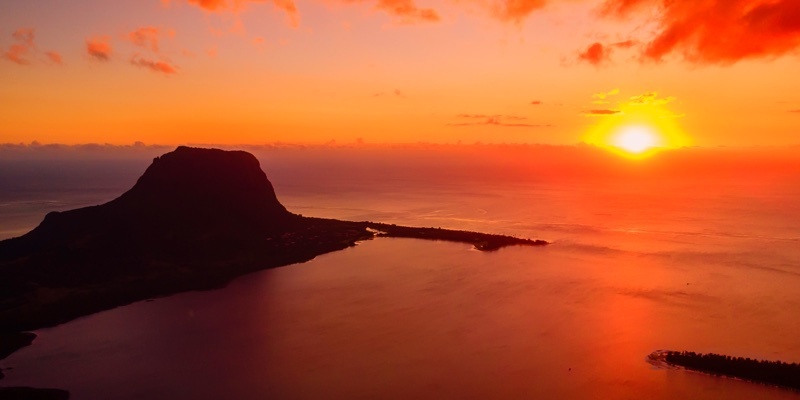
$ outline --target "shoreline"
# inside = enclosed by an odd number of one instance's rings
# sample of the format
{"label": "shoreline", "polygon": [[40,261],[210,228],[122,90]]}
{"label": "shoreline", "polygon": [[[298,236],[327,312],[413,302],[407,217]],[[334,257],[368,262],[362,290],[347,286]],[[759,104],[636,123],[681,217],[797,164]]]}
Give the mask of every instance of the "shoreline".
{"label": "shoreline", "polygon": [[[774,365],[783,366],[796,369],[800,368],[796,363],[792,364],[778,362],[763,361],[746,359],[714,354],[707,355],[687,352],[680,352],[668,350],[656,350],[648,355],[644,360],[656,368],[665,369],[680,370],[712,376],[719,377],[768,386],[796,392],[800,392],[800,386],[795,386],[788,384],[783,384],[773,381],[776,376],[770,376],[773,380],[761,379],[738,372],[723,371],[722,368],[726,368],[730,370],[732,363],[744,360],[744,362],[756,366],[756,371],[763,371],[765,365]],[[680,362],[682,359],[675,359],[675,356],[688,358],[687,360],[696,360],[710,357],[727,360],[722,362],[721,366],[718,364],[716,369],[708,367],[702,368],[688,362]],[[794,376],[798,376],[794,370]]]}
{"label": "shoreline", "polygon": [[[223,287],[235,278],[252,272],[306,262],[321,255],[355,246],[357,242],[385,237],[456,242],[470,244],[478,251],[492,252],[508,246],[546,246],[549,242],[494,234],[436,228],[421,228],[371,222],[356,222],[306,217],[302,217],[302,223],[298,228],[276,235],[264,237],[238,237],[238,244],[212,242],[190,243],[191,247],[203,247],[202,256],[191,248],[183,252],[169,248],[160,249],[157,243],[148,244],[156,251],[169,254],[168,258],[158,257],[140,259],[127,270],[122,269],[100,282],[80,283],[62,287],[57,296],[41,297],[27,293],[6,296],[3,300],[12,306],[0,310],[0,333],[14,334],[56,326],[80,317],[155,297],[161,297],[193,290],[211,290]],[[89,268],[125,263],[124,255],[112,254],[104,257],[100,256],[84,261]],[[20,238],[0,241],[0,251],[5,246]],[[55,275],[69,274],[68,270],[56,270]],[[24,276],[16,281],[27,282]],[[149,266],[157,263],[157,269]]]}

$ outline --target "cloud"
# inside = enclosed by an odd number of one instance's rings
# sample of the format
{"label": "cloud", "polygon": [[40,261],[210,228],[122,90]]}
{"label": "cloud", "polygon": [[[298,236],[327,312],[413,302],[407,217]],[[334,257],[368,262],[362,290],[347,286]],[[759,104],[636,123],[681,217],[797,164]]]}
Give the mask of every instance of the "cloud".
{"label": "cloud", "polygon": [[129,33],[127,37],[134,45],[147,49],[151,49],[155,53],[159,52],[160,31],[158,28],[150,26],[144,26],[146,27],[141,27]]}
{"label": "cloud", "polygon": [[136,55],[131,58],[130,63],[135,66],[149,69],[155,72],[163,73],[169,75],[177,73],[177,67],[165,61],[161,60],[151,60],[143,58],[137,55]]}
{"label": "cloud", "polygon": [[545,125],[522,123],[519,122],[513,123],[504,122],[503,120],[521,121],[528,119],[525,117],[510,115],[497,115],[475,114],[459,114],[456,118],[469,119],[476,119],[481,121],[453,123],[447,124],[447,126],[461,127],[482,126],[513,127],[522,127],[526,128],[543,127],[551,127],[551,125]]}
{"label": "cloud", "polygon": [[31,62],[29,57],[35,48],[34,40],[35,34],[34,29],[30,28],[21,28],[12,33],[12,37],[17,43],[11,45],[8,50],[4,52],[3,57],[6,59],[19,65],[29,65]]}
{"label": "cloud", "polygon": [[715,0],[693,1],[655,0],[606,0],[601,9],[602,15],[625,18],[644,8],[655,9],[657,27],[653,38],[647,42],[642,54],[644,60],[660,61],[671,54],[678,54],[691,63],[729,65],[741,60],[759,58],[773,58],[796,53],[800,45],[800,3],[796,0]]}
{"label": "cloud", "polygon": [[[374,8],[397,18],[403,23],[436,22],[440,21],[440,15],[433,8],[421,8],[412,0],[336,0],[341,3],[348,4],[374,2]],[[249,3],[272,3],[274,7],[285,12],[291,20],[292,25],[298,26],[299,14],[294,0],[183,0],[206,11],[216,13],[227,12],[238,13],[245,9]],[[168,5],[177,0],[162,0],[163,5]]]}
{"label": "cloud", "polygon": [[614,49],[629,49],[638,45],[640,43],[635,40],[626,40],[624,41],[605,44],[598,42],[592,44],[578,54],[578,60],[588,62],[596,66],[602,65],[609,61]]}
{"label": "cloud", "polygon": [[600,105],[605,104],[609,104],[608,98],[619,94],[619,88],[615,88],[607,92],[596,93],[592,95],[593,100],[592,104]]}
{"label": "cloud", "polygon": [[543,102],[538,100],[534,100],[529,103],[531,105],[542,105],[543,103]]}
{"label": "cloud", "polygon": [[622,113],[622,111],[620,110],[608,109],[592,109],[594,110],[590,110],[585,114],[588,116],[597,116],[614,115]]}
{"label": "cloud", "polygon": [[594,43],[578,54],[578,59],[589,63],[593,65],[598,66],[603,64],[609,60],[611,50],[600,43]]}
{"label": "cloud", "polygon": [[28,58],[29,48],[23,45],[15,44],[10,46],[8,50],[3,54],[4,58],[12,62],[16,63],[20,65],[26,65],[30,64],[30,60]]}
{"label": "cloud", "polygon": [[658,92],[651,91],[638,96],[634,96],[630,98],[629,104],[634,105],[648,105],[659,106],[667,104],[675,100],[675,97],[658,98]]}
{"label": "cloud", "polygon": [[15,40],[29,47],[34,47],[34,43],[35,33],[34,29],[30,28],[20,28],[15,31],[12,36]]}
{"label": "cloud", "polygon": [[547,0],[502,0],[494,3],[492,7],[493,14],[498,18],[504,21],[519,23],[533,12],[546,6],[547,4]]}
{"label": "cloud", "polygon": [[61,55],[61,54],[55,51],[49,51],[45,53],[45,54],[51,62],[57,65],[63,65],[63,59]]}
{"label": "cloud", "polygon": [[428,8],[420,8],[411,0],[378,0],[375,8],[386,12],[391,15],[400,18],[404,23],[427,22],[437,22],[441,19],[435,10]]}
{"label": "cloud", "polygon": [[110,38],[107,36],[94,37],[96,38],[87,39],[86,43],[87,47],[87,53],[93,58],[100,61],[109,61],[112,51],[112,47],[110,43]]}
{"label": "cloud", "polygon": [[602,108],[592,108],[584,111],[582,115],[586,117],[611,117],[624,116],[634,118],[638,116],[645,116],[648,118],[679,118],[685,116],[671,111],[667,105],[676,100],[675,97],[659,97],[658,92],[653,91],[649,91],[639,95],[618,99],[613,101],[613,107],[609,97],[618,95],[620,92],[617,88],[610,91],[598,93],[592,95],[593,100],[591,104],[596,104],[600,103],[609,105]]}
{"label": "cloud", "polygon": [[[292,24],[296,26],[299,20],[299,15],[295,4],[293,0],[184,0],[187,2],[208,12],[230,12],[237,13],[245,9],[249,3],[272,3],[273,6],[285,12],[290,19]],[[163,5],[168,6],[173,2],[179,0],[162,0]]]}
{"label": "cloud", "polygon": [[393,96],[399,98],[406,98],[405,94],[398,89],[393,90],[395,91],[389,92],[379,92],[372,95],[372,97],[376,97]]}
{"label": "cloud", "polygon": [[788,112],[793,113],[800,113],[800,109],[795,109],[797,110],[791,110]]}

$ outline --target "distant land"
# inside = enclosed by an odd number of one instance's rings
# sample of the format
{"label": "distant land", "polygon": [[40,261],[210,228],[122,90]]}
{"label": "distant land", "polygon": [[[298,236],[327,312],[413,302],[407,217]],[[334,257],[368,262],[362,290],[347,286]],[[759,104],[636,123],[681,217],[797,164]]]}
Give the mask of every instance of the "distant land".
{"label": "distant land", "polygon": [[686,351],[680,352],[676,351],[660,350],[652,353],[648,357],[648,361],[656,365],[660,364],[669,366],[682,367],[689,370],[741,379],[754,382],[778,386],[791,389],[800,390],[800,365],[786,362],[761,360],[710,353],[706,354]]}
{"label": "distant land", "polygon": [[156,158],[130,190],[108,203],[62,212],[50,212],[40,225],[24,236],[0,241],[0,334],[3,338],[0,348],[0,359],[31,343],[35,335],[23,332],[65,323],[75,318],[145,299],[191,290],[202,290],[222,287],[235,277],[254,271],[308,261],[319,255],[353,246],[358,242],[376,237],[401,237],[469,243],[482,252],[513,245],[542,246],[548,242],[507,236],[434,228],[417,228],[370,222],[356,222],[306,217],[291,213],[278,201],[272,185],[252,154],[242,151],[180,147],[173,151]]}

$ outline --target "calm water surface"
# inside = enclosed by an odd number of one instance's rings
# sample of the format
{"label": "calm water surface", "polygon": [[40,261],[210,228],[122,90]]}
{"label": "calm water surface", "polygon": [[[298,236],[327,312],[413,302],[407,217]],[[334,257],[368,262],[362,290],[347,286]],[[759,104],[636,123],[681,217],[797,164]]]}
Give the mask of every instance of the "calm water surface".
{"label": "calm water surface", "polygon": [[675,370],[654,369],[644,358],[655,349],[682,349],[800,362],[800,319],[796,313],[800,306],[800,197],[791,183],[652,184],[597,183],[551,184],[516,183],[478,185],[468,182],[431,185],[423,182],[338,182],[320,191],[320,182],[270,174],[280,198],[292,211],[307,215],[479,230],[548,239],[554,244],[544,248],[509,248],[485,254],[460,244],[402,239],[376,239],[305,263],[243,276],[221,290],[187,293],[129,305],[40,331],[35,344],[2,361],[7,377],[0,384],[70,389],[74,399],[218,399],[420,398],[741,399],[798,399],[798,393],[755,384]]}

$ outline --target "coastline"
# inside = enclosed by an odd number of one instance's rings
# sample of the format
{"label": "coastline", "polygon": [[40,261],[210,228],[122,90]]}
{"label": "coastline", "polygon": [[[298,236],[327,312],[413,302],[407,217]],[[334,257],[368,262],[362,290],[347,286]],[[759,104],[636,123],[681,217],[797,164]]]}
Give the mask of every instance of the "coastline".
{"label": "coastline", "polygon": [[[668,350],[657,350],[647,355],[645,361],[657,368],[666,369],[677,369],[697,373],[764,385],[797,392],[800,391],[800,385],[775,382],[778,375],[770,374],[771,371],[765,371],[766,367],[770,365],[795,370],[788,372],[797,380],[797,371],[800,367],[796,363],[790,364],[778,361],[774,362],[746,359],[714,354],[701,354],[690,352],[680,352]],[[741,361],[751,365],[751,369],[754,365],[756,371],[770,378],[764,379],[746,375],[755,373],[752,369],[745,373],[734,371],[735,363]],[[703,360],[704,357],[709,358],[715,358],[723,361],[712,367],[700,367],[691,361]]]}
{"label": "coastline", "polygon": [[[35,400],[66,400],[70,398],[69,392],[59,389],[48,389],[25,387],[0,387],[0,399],[5,399],[12,400],[16,399]],[[15,352],[25,347],[32,345],[37,335],[31,332],[14,332],[10,333],[0,333],[0,362]],[[4,377],[1,367],[0,369],[0,382]]]}

